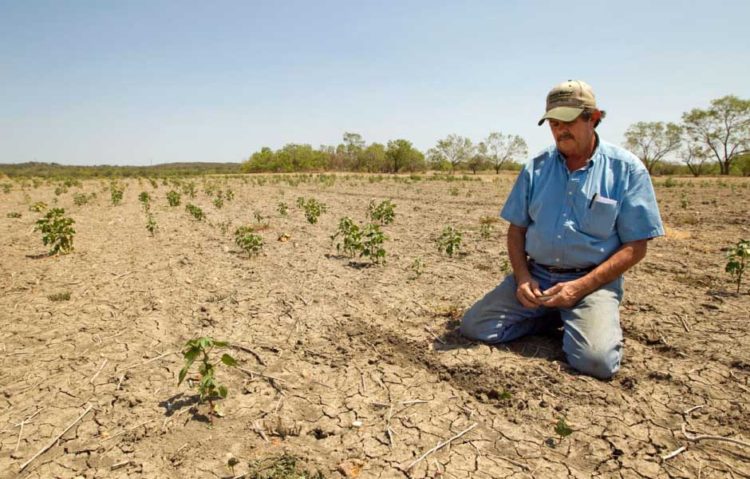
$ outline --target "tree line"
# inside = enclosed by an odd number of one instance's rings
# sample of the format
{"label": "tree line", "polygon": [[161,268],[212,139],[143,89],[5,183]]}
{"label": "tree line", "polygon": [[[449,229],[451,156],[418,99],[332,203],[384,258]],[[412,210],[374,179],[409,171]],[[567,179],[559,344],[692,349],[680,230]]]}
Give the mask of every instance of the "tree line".
{"label": "tree line", "polygon": [[413,146],[410,141],[403,139],[390,140],[387,144],[375,143],[367,144],[360,133],[345,132],[341,144],[334,146],[323,145],[316,149],[308,144],[288,144],[275,151],[265,146],[241,165],[244,172],[288,172],[325,170],[380,173],[396,173],[432,170],[453,172],[459,169],[468,169],[475,173],[481,170],[493,169],[497,173],[503,169],[516,169],[521,161],[527,156],[528,150],[525,140],[517,135],[493,132],[476,144],[470,138],[452,134],[438,141],[436,145],[424,153]]}
{"label": "tree line", "polygon": [[683,114],[681,123],[667,122],[638,122],[630,126],[625,133],[625,146],[640,158],[651,173],[669,172],[670,166],[668,159],[675,158],[686,167],[689,172],[696,177],[717,171],[722,175],[737,174],[750,177],[750,101],[731,95],[710,101],[710,107],[706,109],[695,108]]}

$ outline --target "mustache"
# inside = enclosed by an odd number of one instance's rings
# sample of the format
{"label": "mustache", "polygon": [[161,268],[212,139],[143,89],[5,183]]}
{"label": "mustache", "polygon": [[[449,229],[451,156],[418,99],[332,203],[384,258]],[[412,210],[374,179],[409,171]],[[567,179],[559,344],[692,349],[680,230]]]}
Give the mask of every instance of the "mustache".
{"label": "mustache", "polygon": [[569,139],[573,140],[575,139],[571,134],[567,133],[561,135],[556,139],[559,141],[566,140],[564,139]]}

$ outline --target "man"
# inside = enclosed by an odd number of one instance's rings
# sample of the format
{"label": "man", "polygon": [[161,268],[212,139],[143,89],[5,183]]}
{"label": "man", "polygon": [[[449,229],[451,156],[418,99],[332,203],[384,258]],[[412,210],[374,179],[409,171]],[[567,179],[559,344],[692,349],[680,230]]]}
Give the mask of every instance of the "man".
{"label": "man", "polygon": [[554,87],[547,96],[546,111],[538,125],[547,121],[556,143],[531,161],[522,169],[500,215],[509,222],[507,245],[513,273],[472,307],[463,318],[460,331],[467,337],[489,343],[503,343],[544,329],[550,325],[550,313],[558,313],[563,324],[563,350],[570,365],[582,373],[603,379],[609,378],[619,370],[622,354],[622,333],[619,322],[619,306],[623,293],[622,274],[646,256],[648,240],[665,234],[647,170],[637,157],[624,149],[601,141],[595,129],[606,114],[598,109],[591,87],[582,81],[569,80]]}

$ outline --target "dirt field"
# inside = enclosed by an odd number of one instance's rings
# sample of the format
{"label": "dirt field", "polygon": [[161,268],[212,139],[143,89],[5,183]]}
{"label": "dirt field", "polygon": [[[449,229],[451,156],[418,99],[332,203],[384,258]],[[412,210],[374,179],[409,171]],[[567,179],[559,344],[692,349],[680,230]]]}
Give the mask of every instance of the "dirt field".
{"label": "dirt field", "polygon": [[[626,342],[624,367],[611,382],[579,376],[565,365],[558,336],[529,337],[499,348],[472,343],[456,334],[462,312],[501,280],[506,263],[505,222],[495,222],[489,240],[480,235],[480,217],[496,217],[515,176],[482,175],[482,181],[414,181],[352,176],[293,183],[270,177],[260,186],[256,177],[209,180],[236,195],[217,210],[197,179],[197,197],[170,208],[164,196],[170,187],[129,180],[122,205],[112,207],[106,181],[88,181],[53,200],[55,185],[13,187],[0,201],[0,477],[67,478],[317,477],[422,477],[489,478],[636,477],[721,478],[750,477],[750,276],[739,296],[725,271],[725,248],[750,235],[750,179],[677,179],[677,186],[665,187],[663,177],[655,180],[668,237],[651,242],[648,257],[627,274],[621,317]],[[219,403],[225,416],[209,422],[187,383],[177,386],[183,343],[197,336],[212,336],[242,347],[230,351],[244,370],[218,366],[217,377],[230,391]],[[390,199],[397,205],[395,223],[385,226],[387,265],[376,267],[338,255],[330,239],[343,215],[364,222],[368,201]],[[29,205],[39,200],[63,208],[76,221],[75,252],[48,258]],[[233,232],[239,225],[255,223],[254,211],[269,219],[262,255],[250,259],[234,244]],[[434,241],[446,224],[464,231],[461,254],[452,258],[438,252]],[[299,196],[318,199],[329,206],[317,224],[309,224],[295,202]],[[138,197],[141,190],[151,193],[158,230],[151,238]],[[184,209],[188,201],[204,208],[207,219],[198,223]],[[711,439],[688,441],[693,433],[744,440],[744,445]],[[74,193],[98,193],[87,205],[74,206]],[[412,465],[423,453],[469,429],[466,433]],[[574,432],[559,437],[555,428],[562,417]],[[290,205],[287,218],[276,210],[280,200]],[[421,257],[425,271],[418,277],[412,266]],[[70,300],[52,301],[49,296],[69,292]],[[283,472],[295,459],[298,475]],[[239,461],[233,470],[226,464],[230,455]],[[20,467],[51,444],[20,473]]]}

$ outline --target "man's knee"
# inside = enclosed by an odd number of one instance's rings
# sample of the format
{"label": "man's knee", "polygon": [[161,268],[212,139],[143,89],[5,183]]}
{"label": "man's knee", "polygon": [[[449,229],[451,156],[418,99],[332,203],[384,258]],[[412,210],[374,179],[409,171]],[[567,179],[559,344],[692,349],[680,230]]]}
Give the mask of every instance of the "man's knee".
{"label": "man's knee", "polygon": [[463,336],[473,340],[486,341],[485,337],[486,334],[481,326],[482,321],[480,315],[477,310],[479,309],[476,304],[473,307],[466,311],[461,320],[459,331]]}
{"label": "man's knee", "polygon": [[582,373],[601,379],[610,379],[620,368],[620,364],[622,355],[621,346],[618,345],[611,348],[586,348],[573,351],[566,351],[567,360],[570,366]]}

